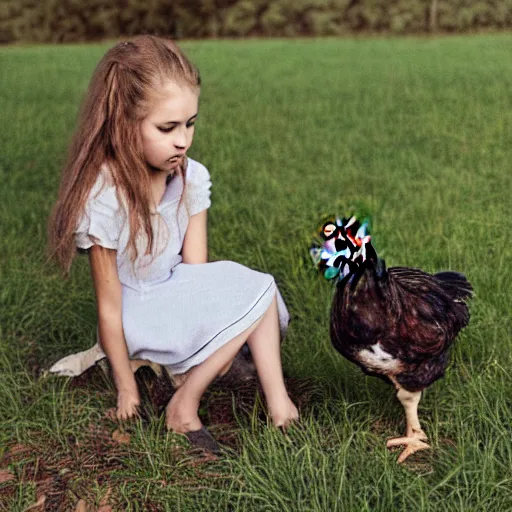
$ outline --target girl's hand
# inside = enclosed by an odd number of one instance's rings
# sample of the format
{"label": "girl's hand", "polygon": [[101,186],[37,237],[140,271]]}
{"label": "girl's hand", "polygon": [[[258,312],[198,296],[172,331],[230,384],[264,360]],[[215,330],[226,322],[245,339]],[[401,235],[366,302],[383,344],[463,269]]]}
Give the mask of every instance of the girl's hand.
{"label": "girl's hand", "polygon": [[140,404],[140,399],[139,394],[137,389],[133,390],[122,390],[118,392],[117,403],[116,416],[118,420],[125,420],[130,418],[133,416],[139,416],[138,408]]}

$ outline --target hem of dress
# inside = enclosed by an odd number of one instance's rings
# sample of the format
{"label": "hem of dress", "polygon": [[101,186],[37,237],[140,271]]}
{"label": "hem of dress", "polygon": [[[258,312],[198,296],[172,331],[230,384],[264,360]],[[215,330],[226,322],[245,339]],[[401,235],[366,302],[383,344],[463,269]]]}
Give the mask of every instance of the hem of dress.
{"label": "hem of dress", "polygon": [[277,288],[273,279],[271,284],[262,294],[254,305],[239,319],[225,328],[208,341],[205,345],[185,360],[178,363],[172,364],[166,363],[162,361],[156,361],[156,359],[151,351],[138,352],[136,358],[151,360],[161,365],[166,367],[171,374],[176,375],[184,373],[193,367],[199,365],[225,344],[244,332],[260,318],[261,318],[271,304]]}

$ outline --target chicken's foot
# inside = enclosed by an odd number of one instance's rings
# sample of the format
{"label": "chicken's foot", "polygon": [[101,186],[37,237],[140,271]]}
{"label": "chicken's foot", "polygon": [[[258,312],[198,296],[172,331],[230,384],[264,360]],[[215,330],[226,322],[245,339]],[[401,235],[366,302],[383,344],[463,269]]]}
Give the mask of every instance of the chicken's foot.
{"label": "chicken's foot", "polygon": [[397,389],[397,397],[405,409],[407,428],[406,436],[404,437],[389,439],[387,443],[388,448],[399,446],[406,445],[405,449],[401,453],[397,461],[399,464],[405,461],[409,456],[418,451],[430,448],[430,446],[426,443],[427,437],[420,425],[417,412],[419,403],[421,398],[421,391],[415,392],[410,392],[399,386],[395,379],[392,379]]}

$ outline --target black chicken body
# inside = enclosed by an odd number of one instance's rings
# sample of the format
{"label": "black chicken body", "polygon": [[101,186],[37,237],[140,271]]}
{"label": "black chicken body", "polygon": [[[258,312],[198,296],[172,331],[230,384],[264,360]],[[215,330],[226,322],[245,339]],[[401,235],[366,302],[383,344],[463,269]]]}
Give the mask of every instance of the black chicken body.
{"label": "black chicken body", "polygon": [[324,244],[322,249],[312,248],[312,255],[320,269],[325,271],[341,269],[332,304],[330,329],[331,341],[336,350],[363,370],[366,374],[379,377],[393,384],[406,413],[407,433],[405,437],[389,440],[388,447],[406,445],[397,462],[402,462],[412,453],[430,447],[425,443],[426,437],[419,423],[417,412],[422,390],[443,376],[449,362],[449,351],[459,331],[469,323],[469,312],[466,301],[472,294],[472,287],[463,274],[456,272],[442,272],[432,275],[416,268],[394,267],[386,269],[384,261],[377,256],[364,229],[354,218],[337,222],[335,233],[332,227],[335,223],[327,223],[323,229]]}
{"label": "black chicken body", "polygon": [[383,259],[376,262],[369,260],[362,271],[338,283],[332,305],[330,334],[333,345],[345,357],[360,366],[365,373],[389,380],[392,376],[400,386],[411,392],[421,391],[443,376],[449,361],[449,349],[460,330],[469,323],[469,311],[465,301],[471,294],[471,286],[462,274],[454,272],[443,272],[433,275],[414,268],[398,267],[384,268]]}

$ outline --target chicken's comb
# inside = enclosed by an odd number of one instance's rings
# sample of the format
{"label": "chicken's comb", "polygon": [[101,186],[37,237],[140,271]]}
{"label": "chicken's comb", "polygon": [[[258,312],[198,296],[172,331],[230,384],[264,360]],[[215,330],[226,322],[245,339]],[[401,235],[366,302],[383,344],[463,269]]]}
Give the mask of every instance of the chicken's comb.
{"label": "chicken's comb", "polygon": [[371,238],[369,234],[369,222],[367,218],[361,222],[354,216],[340,218],[336,217],[326,221],[319,230],[316,240],[310,248],[310,254],[316,267],[328,280],[336,278],[340,280],[356,270],[367,259],[367,246],[371,246]]}

